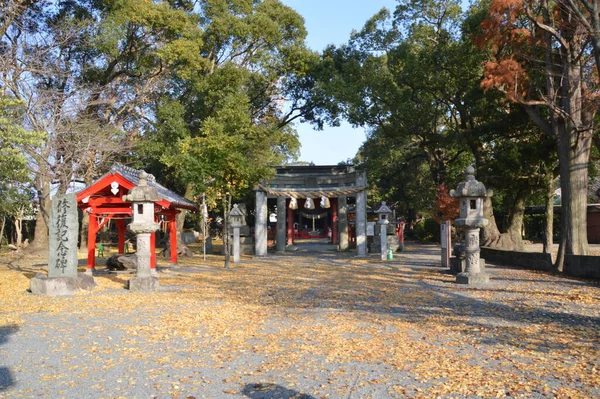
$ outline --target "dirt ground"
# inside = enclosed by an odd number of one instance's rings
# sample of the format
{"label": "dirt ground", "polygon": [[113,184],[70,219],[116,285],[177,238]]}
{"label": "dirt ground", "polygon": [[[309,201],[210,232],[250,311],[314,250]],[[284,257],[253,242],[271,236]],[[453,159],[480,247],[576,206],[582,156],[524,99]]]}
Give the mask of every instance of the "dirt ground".
{"label": "dirt ground", "polygon": [[597,282],[489,265],[490,283],[482,286],[456,285],[455,277],[439,266],[439,246],[410,244],[391,261],[380,261],[376,255],[360,259],[348,253],[337,253],[328,245],[317,243],[283,255],[270,254],[265,258],[242,257],[242,262],[225,270],[222,256],[208,255],[205,263],[201,255],[181,260],[178,268],[167,268],[168,261],[159,258],[161,290],[153,293],[132,293],[124,288],[129,274],[98,274],[96,290],[59,298],[39,297],[27,292],[30,277],[44,268],[44,259],[6,259],[0,266],[0,398],[351,398],[482,398],[505,397],[546,398],[600,398],[600,288]]}

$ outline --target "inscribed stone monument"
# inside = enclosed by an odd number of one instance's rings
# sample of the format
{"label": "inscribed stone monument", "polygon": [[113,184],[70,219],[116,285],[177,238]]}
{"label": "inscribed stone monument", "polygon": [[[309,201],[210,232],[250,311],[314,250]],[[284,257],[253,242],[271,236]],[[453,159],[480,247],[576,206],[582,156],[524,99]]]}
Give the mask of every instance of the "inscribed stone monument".
{"label": "inscribed stone monument", "polygon": [[77,277],[77,267],[78,261],[77,254],[78,232],[79,228],[78,219],[77,206],[75,194],[67,194],[65,195],[56,195],[52,201],[52,205],[50,213],[49,234],[49,253],[48,276],[52,278],[55,277],[69,277],[73,278]]}
{"label": "inscribed stone monument", "polygon": [[77,252],[78,233],[79,228],[76,199],[75,194],[67,194],[65,195],[57,195],[53,198],[50,212],[49,237],[48,276],[38,273],[30,282],[30,289],[35,294],[49,295],[53,296],[60,295],[67,295],[80,290],[91,290],[96,286],[93,276],[77,272],[78,261]]}

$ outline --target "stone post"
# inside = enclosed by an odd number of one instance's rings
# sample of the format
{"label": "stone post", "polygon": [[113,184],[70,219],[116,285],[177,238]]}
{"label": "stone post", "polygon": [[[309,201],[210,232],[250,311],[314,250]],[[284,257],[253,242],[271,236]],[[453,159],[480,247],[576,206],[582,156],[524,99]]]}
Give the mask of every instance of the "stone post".
{"label": "stone post", "polygon": [[260,190],[256,190],[255,215],[255,256],[267,256],[267,220],[268,218],[267,201],[266,193]]}
{"label": "stone post", "polygon": [[338,247],[340,251],[346,251],[349,249],[348,228],[347,205],[347,199],[344,195],[343,197],[338,197],[338,220],[339,242],[339,247]]}
{"label": "stone post", "polygon": [[[356,219],[355,223],[356,229],[357,256],[362,257],[367,255],[367,234],[366,230],[367,224],[367,213],[366,209],[367,205],[367,194],[366,189],[356,194]],[[359,187],[366,186],[367,183],[366,172],[357,172],[356,185]]]}
{"label": "stone post", "polygon": [[450,267],[451,239],[451,225],[450,221],[445,221],[440,224],[441,250],[441,261],[442,267]]}
{"label": "stone post", "polygon": [[239,263],[240,261],[240,228],[238,227],[234,227],[233,230],[233,263]]}
{"label": "stone post", "polygon": [[286,197],[277,197],[277,220],[276,243],[276,252],[285,252],[286,244]]}
{"label": "stone post", "polygon": [[154,291],[158,289],[159,285],[159,280],[157,276],[152,275],[151,269],[152,263],[152,248],[154,247],[151,242],[152,233],[158,230],[159,224],[155,222],[154,203],[162,200],[155,187],[148,186],[147,181],[148,174],[142,170],[139,175],[139,181],[138,185],[132,188],[127,195],[123,196],[123,201],[128,202],[132,202],[132,207],[133,221],[127,226],[128,230],[136,235],[136,259],[137,265],[136,276],[132,277],[128,282],[128,289],[132,291]]}
{"label": "stone post", "polygon": [[387,222],[388,224],[390,222],[386,220],[386,223],[380,224],[380,242],[381,260],[386,260],[387,255]]}
{"label": "stone post", "polygon": [[366,216],[367,218],[366,211],[367,194],[365,190],[364,190],[357,193],[356,200],[356,222],[355,220],[356,232],[357,254],[360,258],[361,257],[367,256],[367,251]]}

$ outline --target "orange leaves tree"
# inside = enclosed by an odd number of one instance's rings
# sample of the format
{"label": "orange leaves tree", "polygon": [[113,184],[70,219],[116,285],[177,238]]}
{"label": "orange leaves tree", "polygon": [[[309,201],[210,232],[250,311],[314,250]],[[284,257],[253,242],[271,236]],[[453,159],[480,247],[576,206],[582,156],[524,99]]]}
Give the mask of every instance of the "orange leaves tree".
{"label": "orange leaves tree", "polygon": [[459,202],[457,198],[452,197],[448,194],[450,189],[445,184],[441,184],[436,187],[436,198],[434,201],[434,205],[437,211],[437,221],[440,222],[444,221],[453,220],[459,215]]}
{"label": "orange leaves tree", "polygon": [[509,101],[522,104],[533,121],[546,133],[556,139],[560,168],[562,199],[562,236],[557,266],[561,268],[564,254],[587,254],[588,250],[586,222],[588,164],[597,109],[598,95],[595,81],[593,51],[590,44],[590,34],[569,5],[573,1],[503,0],[492,0],[489,9],[489,16],[482,24],[481,43],[490,50],[491,57],[485,66],[482,88],[501,90]]}

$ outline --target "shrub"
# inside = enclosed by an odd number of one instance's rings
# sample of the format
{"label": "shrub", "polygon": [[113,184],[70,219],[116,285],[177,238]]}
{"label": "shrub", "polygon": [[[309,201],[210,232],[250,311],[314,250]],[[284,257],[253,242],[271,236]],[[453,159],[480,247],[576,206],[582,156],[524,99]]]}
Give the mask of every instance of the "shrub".
{"label": "shrub", "polygon": [[427,218],[422,220],[415,225],[414,232],[416,237],[419,241],[428,242],[440,242],[440,225],[435,219],[431,218]]}

